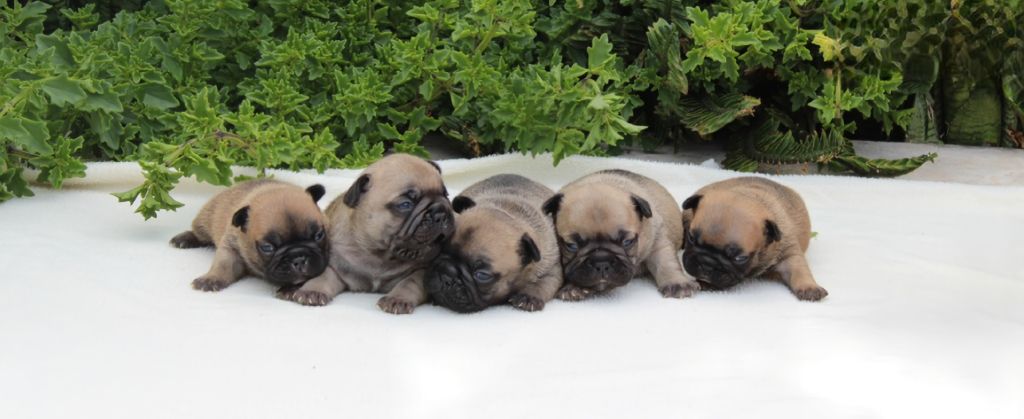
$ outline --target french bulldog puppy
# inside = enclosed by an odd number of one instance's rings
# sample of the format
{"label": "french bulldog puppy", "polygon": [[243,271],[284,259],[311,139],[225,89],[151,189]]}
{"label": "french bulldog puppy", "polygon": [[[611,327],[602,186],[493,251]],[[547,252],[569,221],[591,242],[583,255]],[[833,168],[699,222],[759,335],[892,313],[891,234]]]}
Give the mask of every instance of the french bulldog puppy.
{"label": "french bulldog puppy", "polygon": [[556,296],[564,300],[582,300],[593,294],[607,291],[625,284],[636,276],[648,271],[652,276],[663,297],[676,298],[690,297],[700,286],[684,273],[677,254],[682,244],[682,224],[677,203],[665,188],[650,178],[624,170],[605,170],[585,176],[567,185],[544,204],[543,210],[553,218],[560,247],[565,283]]}
{"label": "french bulldog puppy", "polygon": [[376,304],[383,311],[395,314],[408,314],[428,299],[423,284],[426,269],[454,232],[453,213],[439,167],[435,163],[407,154],[392,154],[369,166],[342,196],[335,199],[326,210],[331,248],[329,268],[320,275],[299,286],[280,289],[278,297],[306,305],[318,306],[326,304],[343,291],[385,293]]}
{"label": "french bulldog puppy", "polygon": [[730,287],[748,278],[765,275],[779,279],[787,285],[799,300],[817,301],[826,297],[829,293],[816,283],[804,255],[809,245],[811,230],[808,212],[802,199],[795,191],[774,181],[758,177],[740,177],[707,185],[685,200],[682,206],[686,241],[683,258],[686,271],[695,276],[705,288],[722,289]]}
{"label": "french bulldog puppy", "polygon": [[563,283],[558,246],[551,221],[542,211],[541,205],[554,194],[552,190],[525,177],[509,174],[503,174],[490,177],[472,185],[451,201],[456,212],[454,237],[434,262],[427,276],[426,289],[434,303],[461,313],[480,311],[489,306],[507,303],[519,309],[531,312],[541,310]]}
{"label": "french bulldog puppy", "polygon": [[170,243],[177,248],[194,248],[214,245],[216,249],[213,264],[208,272],[192,282],[193,288],[204,291],[218,291],[232,284],[247,274],[263,278],[271,283],[282,286],[296,285],[321,274],[327,266],[329,243],[326,239],[325,218],[316,203],[325,193],[323,186],[316,184],[304,190],[294,185],[274,180],[262,179],[240,183],[218,194],[203,206],[192,224],[192,230],[183,232],[171,239]]}

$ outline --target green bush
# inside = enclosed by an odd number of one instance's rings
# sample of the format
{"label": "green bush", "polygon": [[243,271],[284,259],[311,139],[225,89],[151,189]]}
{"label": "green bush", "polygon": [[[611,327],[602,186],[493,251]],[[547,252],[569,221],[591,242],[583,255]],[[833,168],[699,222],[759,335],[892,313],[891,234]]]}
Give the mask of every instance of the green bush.
{"label": "green bush", "polygon": [[[182,175],[224,186],[235,180],[230,165],[296,169],[364,166],[389,149],[424,155],[421,138],[434,133],[462,143],[474,155],[512,150],[553,153],[556,163],[569,154],[616,154],[625,141],[649,147],[705,140],[728,141],[730,150],[727,166],[748,171],[769,163],[819,163],[833,169],[871,175],[899,175],[920,166],[934,155],[894,161],[866,160],[855,155],[847,138],[937,138],[954,127],[971,126],[935,112],[935,103],[991,103],[990,96],[971,99],[977,90],[995,95],[999,137],[1011,138],[1024,125],[1021,44],[1019,36],[1020,0],[983,0],[963,6],[924,0],[885,2],[854,0],[660,1],[477,1],[173,0],[130,2],[53,0],[5,5],[0,11],[0,201],[31,194],[23,179],[24,168],[39,169],[39,181],[59,188],[64,179],[84,175],[84,160],[138,160],[145,173],[145,183],[116,197],[135,204],[145,218],[182,205],[169,194]],[[939,70],[966,58],[972,65],[949,73]]]}

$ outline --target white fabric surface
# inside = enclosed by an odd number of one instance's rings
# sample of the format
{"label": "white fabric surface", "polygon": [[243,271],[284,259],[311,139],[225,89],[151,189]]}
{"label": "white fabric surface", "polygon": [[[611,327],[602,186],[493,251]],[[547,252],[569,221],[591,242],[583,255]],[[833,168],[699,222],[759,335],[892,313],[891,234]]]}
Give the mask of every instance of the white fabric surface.
{"label": "white fabric surface", "polygon": [[[831,295],[821,303],[798,302],[781,283],[753,282],[727,292],[702,293],[685,300],[663,299],[649,280],[637,280],[609,296],[578,303],[554,302],[533,315],[502,306],[469,316],[426,305],[407,317],[385,314],[375,307],[377,295],[344,293],[326,307],[310,308],[275,299],[271,285],[249,278],[219,293],[197,293],[188,284],[209,267],[213,251],[171,249],[167,239],[188,227],[192,217],[217,188],[186,182],[173,194],[188,206],[147,222],[108,194],[127,189],[141,180],[134,164],[91,164],[88,178],[56,191],[36,188],[38,196],[0,204],[0,418],[163,418],[412,417],[437,418],[545,417],[832,418],[1024,418],[1024,188],[817,176],[776,178],[800,192],[808,203],[816,236],[807,255],[814,274]],[[556,188],[590,171],[615,167],[634,170],[665,183],[679,202],[702,185],[738,174],[713,168],[631,160],[574,157],[553,168],[549,159],[517,156],[441,161],[452,194],[491,174],[513,171]],[[322,206],[344,191],[358,171],[332,171],[325,175],[281,172],[278,178],[304,184],[321,181],[328,190]]]}

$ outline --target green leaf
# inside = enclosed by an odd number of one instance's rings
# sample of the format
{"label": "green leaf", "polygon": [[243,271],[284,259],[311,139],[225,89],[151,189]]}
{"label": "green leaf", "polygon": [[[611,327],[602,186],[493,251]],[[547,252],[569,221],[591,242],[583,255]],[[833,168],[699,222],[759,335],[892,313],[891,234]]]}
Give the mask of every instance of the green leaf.
{"label": "green leaf", "polygon": [[440,18],[440,13],[438,10],[428,3],[423,5],[417,6],[410,9],[406,14],[409,16],[424,22],[437,22]]}
{"label": "green leaf", "polygon": [[100,142],[112,150],[119,150],[123,132],[119,114],[110,114],[102,112],[92,112],[86,116],[86,120],[90,126],[90,130]]}
{"label": "green leaf", "polygon": [[591,74],[597,75],[599,81],[613,80],[620,79],[614,68],[614,64],[617,57],[612,51],[613,46],[608,40],[607,34],[603,34],[599,37],[594,37],[591,42],[591,46],[587,48],[587,52],[588,68]]}
{"label": "green leaf", "polygon": [[893,177],[902,175],[915,170],[926,163],[933,162],[938,155],[934,153],[927,154],[909,158],[895,159],[869,159],[859,156],[840,156],[835,161],[838,167],[847,169],[861,176],[878,177]]}
{"label": "green leaf", "polygon": [[110,93],[103,94],[89,94],[80,107],[82,110],[89,111],[101,110],[110,113],[120,113],[124,110],[121,102],[117,95]]}
{"label": "green leaf", "polygon": [[704,136],[716,132],[735,120],[739,118],[752,115],[756,106],[760,105],[760,99],[735,93],[722,94],[724,95],[694,97],[690,96],[681,99],[679,105],[681,112],[681,119],[684,125]]}
{"label": "green leaf", "polygon": [[382,158],[385,150],[383,143],[376,143],[371,147],[365,140],[361,139],[354,142],[351,151],[343,157],[341,162],[343,167],[350,168],[354,168],[365,167]]}
{"label": "green leaf", "polygon": [[397,140],[401,138],[401,135],[395,126],[391,124],[379,124],[378,126],[381,136],[387,139],[392,140]]}
{"label": "green leaf", "polygon": [[722,165],[728,169],[747,172],[757,170],[760,164],[778,164],[827,163],[840,156],[848,153],[848,142],[836,129],[823,134],[816,133],[801,140],[796,139],[791,132],[779,130],[779,122],[772,118],[756,126],[732,144]]}
{"label": "green leaf", "polygon": [[689,90],[689,82],[686,76],[687,71],[681,58],[680,45],[680,35],[676,28],[660,17],[656,22],[648,28],[647,35],[649,50],[655,53],[666,73],[665,77],[667,84],[682,94],[687,94]]}
{"label": "green leaf", "polygon": [[647,128],[647,126],[637,125],[630,123],[624,118],[617,118],[615,121],[615,126],[623,132],[632,135],[638,134]]}
{"label": "green leaf", "polygon": [[38,154],[51,154],[53,150],[49,143],[48,145],[49,135],[47,127],[43,122],[30,120],[20,117],[0,116],[0,139],[7,139],[17,145],[21,146],[27,151]]}
{"label": "green leaf", "polygon": [[55,188],[61,188],[64,181],[68,178],[85,176],[86,165],[74,155],[82,148],[84,141],[83,137],[70,138],[60,135],[54,141],[54,154],[36,157],[30,160],[31,164],[40,170],[37,181],[46,182]]}
{"label": "green leaf", "polygon": [[839,55],[842,48],[838,41],[827,36],[822,32],[817,32],[813,38],[812,43],[818,46],[824,60],[827,61],[833,61]]}
{"label": "green leaf", "polygon": [[736,35],[732,38],[732,45],[736,46],[740,46],[759,45],[761,42],[753,33],[749,32],[744,32]]}
{"label": "green leaf", "polygon": [[140,165],[144,171],[145,181],[137,187],[121,193],[112,193],[119,201],[134,204],[138,201],[139,205],[136,211],[146,219],[157,217],[157,212],[163,210],[175,210],[184,205],[170,196],[169,192],[177,183],[182,173],[173,172],[164,166],[152,162],[140,161]]}
{"label": "green leaf", "polygon": [[152,83],[143,86],[140,90],[143,104],[150,107],[161,110],[166,110],[177,107],[180,103],[174,95],[172,90],[168,86]]}
{"label": "green leaf", "polygon": [[613,46],[608,40],[607,34],[603,34],[599,37],[595,37],[592,39],[591,46],[587,48],[588,64],[588,68],[592,71],[598,70],[614,58],[614,54],[611,53]]}
{"label": "green leaf", "polygon": [[80,81],[70,79],[66,76],[59,76],[54,78],[46,79],[41,86],[42,90],[48,94],[53,104],[58,106],[73,105],[82,101],[88,96],[83,89]]}
{"label": "green leaf", "polygon": [[35,39],[37,52],[41,53],[46,50],[53,49],[52,65],[56,68],[62,70],[68,70],[74,68],[76,64],[72,54],[65,41],[54,35],[48,35],[38,34]]}
{"label": "green leaf", "polygon": [[28,186],[22,175],[22,170],[19,168],[15,169],[13,168],[4,172],[0,172],[0,203],[14,197],[25,197],[34,196],[34,194]]}

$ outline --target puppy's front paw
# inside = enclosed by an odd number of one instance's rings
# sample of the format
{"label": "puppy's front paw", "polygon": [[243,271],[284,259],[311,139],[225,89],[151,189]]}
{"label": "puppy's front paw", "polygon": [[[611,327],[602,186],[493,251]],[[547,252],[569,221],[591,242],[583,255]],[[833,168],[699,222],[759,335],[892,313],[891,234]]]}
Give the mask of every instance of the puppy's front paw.
{"label": "puppy's front paw", "polygon": [[581,288],[571,284],[566,284],[557,292],[556,297],[557,298],[564,301],[580,301],[585,299],[591,295],[592,291],[585,288]]}
{"label": "puppy's front paw", "polygon": [[228,286],[233,282],[222,279],[208,276],[203,276],[192,281],[192,286],[194,289],[206,292],[213,292],[220,291]]}
{"label": "puppy's front paw", "polygon": [[174,247],[184,249],[210,246],[212,244],[201,240],[191,231],[186,231],[177,235],[170,240],[170,244]]}
{"label": "puppy's front paw", "polygon": [[674,283],[665,285],[659,288],[659,290],[663,297],[668,298],[678,298],[678,299],[690,297],[700,290],[701,288],[700,284],[693,280],[682,283]]}
{"label": "puppy's front paw", "polygon": [[819,301],[826,297],[828,294],[827,290],[819,286],[811,286],[811,287],[795,289],[794,288],[793,293],[799,300],[806,301]]}
{"label": "puppy's front paw", "polygon": [[307,306],[323,306],[331,302],[333,298],[319,291],[306,290],[290,287],[283,287],[276,292],[277,298],[290,301]]}
{"label": "puppy's front paw", "polygon": [[390,296],[386,296],[379,298],[377,305],[381,310],[392,314],[411,314],[414,310],[416,305],[414,302],[403,299],[399,297]]}
{"label": "puppy's front paw", "polygon": [[517,309],[529,312],[539,311],[543,309],[545,305],[544,301],[538,298],[524,294],[517,294],[509,297],[509,304]]}

